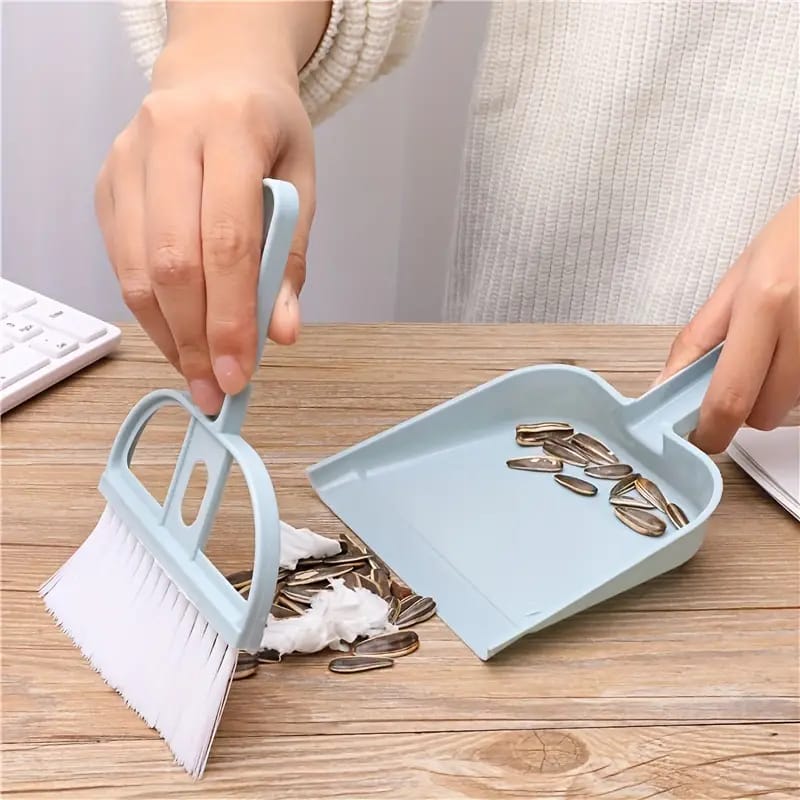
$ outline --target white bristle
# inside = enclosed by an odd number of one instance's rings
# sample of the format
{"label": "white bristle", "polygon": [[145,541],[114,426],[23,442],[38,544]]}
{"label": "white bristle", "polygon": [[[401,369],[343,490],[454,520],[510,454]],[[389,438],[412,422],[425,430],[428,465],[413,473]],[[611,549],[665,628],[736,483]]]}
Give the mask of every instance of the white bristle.
{"label": "white bristle", "polygon": [[229,691],[238,654],[220,638],[108,505],[93,532],[61,569],[39,589],[47,607],[62,629],[70,636],[94,668],[152,728],[156,728],[171,749],[177,761],[196,779],[202,775]]}

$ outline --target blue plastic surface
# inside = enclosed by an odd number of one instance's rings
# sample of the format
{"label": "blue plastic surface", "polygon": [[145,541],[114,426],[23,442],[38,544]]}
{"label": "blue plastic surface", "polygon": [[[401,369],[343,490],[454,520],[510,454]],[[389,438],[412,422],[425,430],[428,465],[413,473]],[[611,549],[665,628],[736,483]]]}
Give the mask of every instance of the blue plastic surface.
{"label": "blue plastic surface", "polygon": [[[99,486],[109,503],[213,628],[230,646],[254,652],[258,649],[271,604],[277,578],[280,550],[279,515],[272,482],[261,457],[239,435],[250,393],[250,385],[238,395],[226,397],[220,412],[215,418],[206,417],[183,391],[161,390],[150,393],[133,407],[118,432]],[[252,501],[255,536],[253,578],[247,601],[235,590],[203,552],[215,518],[232,461],[238,462]],[[258,282],[258,355],[260,360],[272,312],[288,256],[298,213],[298,196],[292,184],[273,180],[264,180],[264,244]],[[179,405],[189,413],[189,424],[163,506],[143,486],[130,469],[133,452],[143,430],[155,412],[166,405]],[[208,477],[206,490],[195,522],[187,526],[180,515],[183,497],[196,463],[204,461]]]}
{"label": "blue plastic surface", "polygon": [[[591,371],[563,365],[542,365],[512,371],[316,464],[306,472],[321,500],[417,592],[435,597],[441,618],[482,659],[487,659],[520,638],[687,562],[701,545],[707,521],[721,498],[722,480],[714,461],[681,437],[693,429],[720,347],[636,401],[625,397]],[[532,453],[514,443],[516,424],[551,419],[572,422],[576,428],[601,439],[625,462],[657,482],[668,498],[684,509],[691,522],[679,531],[670,525],[660,539],[641,536],[622,525],[607,500],[612,481],[595,481],[599,495],[587,498],[565,490],[550,475],[507,469],[506,459]],[[564,473],[580,476],[583,470],[565,464]]]}

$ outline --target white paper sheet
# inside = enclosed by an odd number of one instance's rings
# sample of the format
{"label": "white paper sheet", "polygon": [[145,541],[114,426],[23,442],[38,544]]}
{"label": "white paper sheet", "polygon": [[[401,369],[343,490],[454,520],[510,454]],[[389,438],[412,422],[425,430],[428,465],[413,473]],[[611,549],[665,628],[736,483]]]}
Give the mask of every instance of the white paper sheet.
{"label": "white paper sheet", "polygon": [[779,427],[772,431],[761,431],[744,427],[736,436],[728,451],[729,456],[779,503],[800,521],[800,427],[796,426]]}

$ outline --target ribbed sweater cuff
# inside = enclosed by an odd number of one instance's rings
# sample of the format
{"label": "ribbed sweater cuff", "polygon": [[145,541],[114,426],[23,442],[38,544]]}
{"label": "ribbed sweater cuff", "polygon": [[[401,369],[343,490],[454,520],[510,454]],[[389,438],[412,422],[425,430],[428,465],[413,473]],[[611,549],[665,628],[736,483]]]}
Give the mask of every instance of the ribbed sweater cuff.
{"label": "ribbed sweater cuff", "polygon": [[[413,48],[420,37],[432,0],[333,0],[331,15],[325,32],[315,52],[300,74],[300,95],[312,122],[319,122],[346,103],[360,88],[399,65]],[[135,58],[149,79],[156,59],[164,45],[167,32],[166,0],[123,0],[122,12]]]}

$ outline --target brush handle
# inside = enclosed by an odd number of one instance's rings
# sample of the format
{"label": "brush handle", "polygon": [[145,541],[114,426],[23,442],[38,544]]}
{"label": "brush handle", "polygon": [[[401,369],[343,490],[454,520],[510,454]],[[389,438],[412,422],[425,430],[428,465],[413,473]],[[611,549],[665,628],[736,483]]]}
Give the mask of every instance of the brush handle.
{"label": "brush handle", "polygon": [[[220,412],[214,419],[204,415],[185,392],[162,390],[151,393],[134,406],[123,423],[114,442],[99,487],[118,514],[210,624],[232,646],[253,651],[258,648],[271,603],[277,578],[280,549],[279,514],[271,479],[261,457],[238,435],[246,413],[250,385],[242,393],[226,397]],[[249,490],[254,517],[255,543],[252,585],[246,603],[204,553],[233,460],[238,463]],[[264,180],[264,218],[265,238],[258,283],[258,356],[260,361],[274,304],[284,272],[298,213],[298,196],[292,184],[272,180]],[[159,409],[169,405],[180,405],[189,415],[189,423],[163,506],[150,494],[130,469],[133,453],[144,428]],[[206,465],[207,485],[196,519],[188,526],[182,518],[183,499],[197,463]]]}
{"label": "brush handle", "polygon": [[[282,280],[298,215],[299,201],[296,190],[292,184],[271,179],[263,179],[263,229],[262,238],[264,243],[260,265],[257,293],[257,348],[256,369],[260,363],[275,302]],[[226,395],[220,411],[213,421],[217,430],[226,433],[238,433],[245,417],[251,389],[251,383],[244,390],[236,395]]]}

